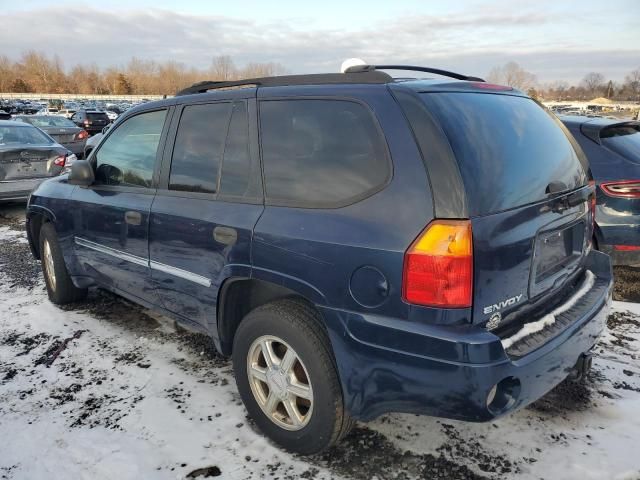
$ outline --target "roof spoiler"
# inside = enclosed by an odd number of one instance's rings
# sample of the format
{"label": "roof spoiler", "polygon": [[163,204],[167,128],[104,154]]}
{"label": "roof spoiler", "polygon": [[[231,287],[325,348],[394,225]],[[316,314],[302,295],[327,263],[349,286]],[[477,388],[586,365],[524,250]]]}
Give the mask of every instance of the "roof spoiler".
{"label": "roof spoiler", "polygon": [[631,126],[640,127],[640,121],[628,120],[613,123],[605,124],[597,122],[592,122],[588,121],[581,124],[580,129],[584,135],[596,143],[601,144],[601,138],[600,136],[602,131],[610,128],[614,128],[626,126]]}

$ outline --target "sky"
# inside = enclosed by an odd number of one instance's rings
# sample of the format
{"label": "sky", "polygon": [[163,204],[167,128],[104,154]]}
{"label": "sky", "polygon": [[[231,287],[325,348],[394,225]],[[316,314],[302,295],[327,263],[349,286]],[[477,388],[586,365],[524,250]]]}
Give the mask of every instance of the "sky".
{"label": "sky", "polygon": [[78,63],[95,63],[102,67],[124,65],[132,57],[158,61],[175,60],[190,66],[206,68],[215,56],[230,55],[238,66],[253,62],[277,62],[289,73],[336,72],[343,60],[352,57],[362,58],[368,63],[416,64],[448,69],[471,75],[485,76],[491,68],[514,60],[545,83],[561,80],[577,82],[588,72],[595,71],[619,82],[632,70],[640,68],[640,0],[510,0],[421,0],[368,1],[324,0],[318,2],[263,0],[222,1],[218,0],[114,0],[88,1],[0,0],[3,27],[0,31],[0,54],[16,60],[25,50],[34,49],[50,55],[58,54],[67,68]]}

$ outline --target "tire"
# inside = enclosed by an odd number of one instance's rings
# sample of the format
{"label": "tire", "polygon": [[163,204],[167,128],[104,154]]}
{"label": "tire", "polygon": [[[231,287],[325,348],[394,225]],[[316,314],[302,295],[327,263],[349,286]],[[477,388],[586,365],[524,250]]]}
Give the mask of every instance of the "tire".
{"label": "tire", "polygon": [[[286,450],[305,455],[318,453],[332,446],[345,436],[353,426],[353,422],[344,408],[342,392],[329,340],[320,325],[318,313],[305,303],[291,299],[276,301],[254,309],[241,322],[235,335],[233,346],[233,363],[238,390],[249,414],[263,433]],[[268,368],[264,351],[264,342],[270,343],[277,360],[286,363],[288,349],[292,349],[297,358],[288,373],[283,376],[278,369],[283,363],[273,362],[275,367]],[[248,374],[249,365],[271,374],[270,382],[251,380]],[[296,385],[310,385],[306,392],[310,400],[283,391],[283,381],[286,389]],[[269,395],[285,395],[285,400],[278,398],[277,407],[271,416],[262,408],[269,410]],[[303,419],[297,415],[289,415],[290,409],[285,408],[285,402],[293,401]],[[298,425],[286,418],[298,418]]]}
{"label": "tire", "polygon": [[40,230],[39,241],[41,264],[49,299],[54,303],[60,305],[83,300],[87,294],[87,288],[77,288],[73,283],[67,270],[54,226],[50,223],[44,223]]}

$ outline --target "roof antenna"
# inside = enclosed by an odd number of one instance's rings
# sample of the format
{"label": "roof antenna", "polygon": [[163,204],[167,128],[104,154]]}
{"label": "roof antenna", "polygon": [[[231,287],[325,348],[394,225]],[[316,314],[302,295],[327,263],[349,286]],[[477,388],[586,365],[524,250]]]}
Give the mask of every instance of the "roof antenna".
{"label": "roof antenna", "polygon": [[350,67],[364,65],[368,65],[362,59],[358,58],[349,58],[342,62],[340,69],[340,73],[345,73]]}

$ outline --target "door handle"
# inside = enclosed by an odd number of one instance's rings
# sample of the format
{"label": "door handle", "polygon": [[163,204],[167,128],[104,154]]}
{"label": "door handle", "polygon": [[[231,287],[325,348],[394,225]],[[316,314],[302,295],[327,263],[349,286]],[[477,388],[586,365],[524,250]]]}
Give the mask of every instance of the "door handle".
{"label": "door handle", "polygon": [[237,232],[234,228],[221,226],[216,226],[213,231],[214,240],[220,243],[227,245],[232,245],[236,243],[237,239]]}
{"label": "door handle", "polygon": [[132,225],[137,226],[141,225],[142,221],[142,216],[139,212],[133,211],[127,211],[124,215],[126,223]]}

